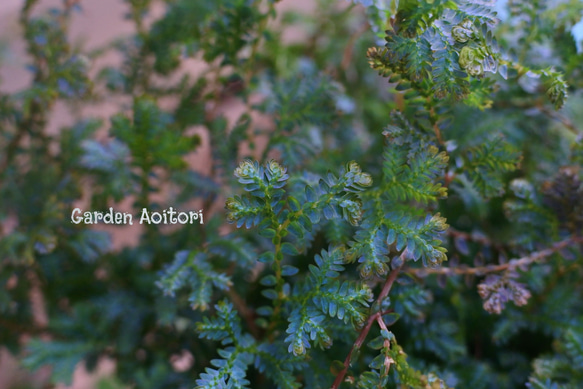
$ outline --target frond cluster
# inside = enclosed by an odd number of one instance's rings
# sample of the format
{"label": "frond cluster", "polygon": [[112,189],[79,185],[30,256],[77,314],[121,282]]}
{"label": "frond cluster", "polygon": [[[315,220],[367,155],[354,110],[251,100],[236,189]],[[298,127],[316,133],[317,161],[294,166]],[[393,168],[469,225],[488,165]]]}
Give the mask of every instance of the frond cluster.
{"label": "frond cluster", "polygon": [[227,290],[232,286],[232,282],[226,274],[214,271],[211,265],[207,254],[200,252],[195,252],[181,251],[176,254],[174,261],[161,273],[161,279],[156,283],[158,287],[162,289],[166,295],[174,297],[177,290],[187,286],[192,290],[189,299],[192,309],[197,309],[206,310],[212,297],[212,291],[213,287],[221,290]]}
{"label": "frond cluster", "polygon": [[368,278],[373,275],[384,276],[388,271],[391,251],[407,259],[422,260],[425,266],[436,266],[446,259],[445,250],[441,245],[440,235],[448,228],[444,218],[437,214],[425,213],[422,207],[415,207],[414,203],[425,207],[446,196],[447,192],[439,181],[447,165],[448,157],[445,152],[439,152],[438,148],[429,142],[424,135],[390,125],[384,133],[387,140],[383,156],[383,179],[379,186],[369,193],[369,207],[365,212],[362,225],[355,235],[355,241],[351,243],[349,258],[360,263],[359,268],[362,276]]}
{"label": "frond cluster", "polygon": [[583,385],[583,374],[580,372],[583,367],[583,335],[580,328],[568,328],[562,335],[559,342],[556,345],[557,354],[553,355],[544,356],[534,361],[533,366],[533,372],[529,379],[527,386],[532,389],[573,388]]}
{"label": "frond cluster", "polygon": [[463,100],[469,97],[467,104],[484,109],[490,105],[491,101],[488,97],[494,90],[493,84],[484,78],[486,73],[500,74],[505,80],[508,76],[508,68],[516,70],[519,76],[528,73],[545,77],[547,97],[557,110],[562,107],[567,96],[567,84],[561,75],[552,68],[538,69],[530,69],[509,59],[507,55],[501,52],[492,30],[500,21],[490,5],[482,2],[461,0],[435,1],[416,0],[398,3],[394,3],[392,7],[380,6],[373,2],[368,8],[372,10],[370,24],[385,31],[385,48],[375,47],[368,49],[367,56],[371,66],[392,83],[397,83],[396,89],[400,91],[411,91],[406,95],[410,98],[420,95],[426,98]]}
{"label": "frond cluster", "polygon": [[489,140],[480,145],[467,150],[466,159],[466,164],[460,171],[461,174],[466,174],[468,178],[480,193],[480,194],[486,198],[501,196],[504,192],[503,184],[504,174],[514,171],[518,168],[520,160],[519,154],[507,143],[500,136],[492,140]]}
{"label": "frond cluster", "polygon": [[197,381],[196,389],[217,389],[230,387],[235,388],[249,388],[250,382],[245,378],[247,367],[252,364],[254,359],[255,343],[252,337],[248,334],[243,334],[238,316],[231,304],[221,300],[215,307],[217,315],[211,319],[204,317],[202,322],[197,324],[197,330],[202,338],[220,341],[226,348],[217,351],[221,359],[214,359],[210,362],[215,368],[206,368]]}
{"label": "frond cluster", "polygon": [[355,329],[362,327],[366,318],[366,313],[364,309],[372,299],[372,292],[366,285],[359,282],[338,280],[339,273],[345,269],[342,265],[344,261],[343,250],[334,249],[330,251],[322,251],[320,255],[315,256],[316,266],[310,264],[310,273],[304,282],[298,283],[292,292],[289,319],[289,325],[286,331],[288,335],[284,341],[289,344],[288,351],[296,355],[303,355],[310,346],[310,340],[322,347],[328,348],[332,346],[332,338],[326,329],[331,318],[342,320],[346,325],[349,321]]}

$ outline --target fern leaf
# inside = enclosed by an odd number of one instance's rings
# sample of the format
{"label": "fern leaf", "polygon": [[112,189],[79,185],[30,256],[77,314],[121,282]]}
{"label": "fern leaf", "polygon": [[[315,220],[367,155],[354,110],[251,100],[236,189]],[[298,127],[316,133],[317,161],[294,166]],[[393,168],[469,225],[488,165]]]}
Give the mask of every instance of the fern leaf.
{"label": "fern leaf", "polygon": [[55,383],[60,383],[71,384],[73,373],[77,364],[85,358],[93,349],[90,343],[74,342],[64,342],[56,341],[46,342],[39,339],[34,339],[28,342],[27,349],[29,355],[22,361],[25,367],[35,370],[45,365],[52,365],[51,381]]}
{"label": "fern leaf", "polygon": [[583,369],[583,334],[575,332],[571,328],[564,334],[564,344],[567,355],[570,357],[572,362],[575,369]]}
{"label": "fern leaf", "polygon": [[289,344],[288,352],[292,353],[297,356],[306,354],[307,349],[311,348],[310,339],[324,347],[330,347],[333,341],[322,325],[325,317],[312,306],[304,307],[294,309],[291,313],[288,319],[289,323],[286,333],[290,334],[283,340]]}
{"label": "fern leaf", "polygon": [[442,35],[438,28],[428,29],[427,38],[431,45],[434,59],[432,63],[432,68],[433,90],[436,98],[440,99],[445,97],[450,96],[457,100],[464,98],[469,92],[469,83],[466,79],[467,75],[461,68],[458,62],[457,52],[451,47],[446,37]]}
{"label": "fern leaf", "polygon": [[197,309],[206,310],[211,299],[213,287],[223,290],[227,290],[232,284],[228,276],[214,271],[211,266],[207,261],[207,254],[198,252],[181,251],[176,254],[173,263],[167,266],[161,273],[161,278],[156,284],[167,295],[173,296],[178,289],[188,286],[192,289],[189,299],[193,309]]}
{"label": "fern leaf", "polygon": [[468,177],[484,197],[488,198],[501,195],[505,192],[502,184],[503,174],[516,170],[518,166],[520,159],[519,155],[509,144],[505,143],[500,136],[491,141],[488,141],[481,145],[473,148],[468,151],[467,160],[467,166],[465,167]]}

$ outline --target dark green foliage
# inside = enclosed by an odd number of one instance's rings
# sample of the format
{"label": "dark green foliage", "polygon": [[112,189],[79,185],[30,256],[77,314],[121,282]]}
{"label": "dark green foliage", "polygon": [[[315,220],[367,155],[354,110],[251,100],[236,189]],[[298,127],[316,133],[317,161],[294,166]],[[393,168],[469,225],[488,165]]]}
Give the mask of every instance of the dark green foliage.
{"label": "dark green foliage", "polygon": [[218,354],[224,359],[215,359],[211,361],[212,365],[218,368],[218,370],[210,368],[205,369],[205,373],[201,373],[201,378],[196,382],[199,388],[247,387],[249,381],[245,379],[245,371],[248,365],[252,364],[253,358],[252,351],[254,348],[254,342],[250,335],[242,335],[239,319],[236,313],[231,305],[223,301],[216,306],[218,317],[212,319],[204,318],[205,320],[197,325],[197,330],[202,338],[213,340],[220,341],[222,345],[233,345],[224,349],[218,350]]}
{"label": "dark green foliage", "polygon": [[187,285],[191,287],[193,291],[189,297],[189,300],[193,309],[199,308],[203,310],[207,309],[209,301],[211,300],[213,286],[226,291],[232,284],[231,280],[224,274],[214,272],[207,261],[206,255],[201,253],[194,255],[188,252],[178,252],[172,264],[165,269],[161,279],[157,284],[166,294],[174,297],[176,290]]}
{"label": "dark green foliage", "polygon": [[565,332],[556,346],[557,352],[554,356],[544,356],[533,363],[534,373],[527,384],[529,388],[575,388],[583,384],[583,378],[581,375],[581,369],[583,365],[583,340],[581,336],[581,332],[570,329]]}
{"label": "dark green foliage", "polygon": [[53,379],[57,382],[62,382],[70,384],[76,364],[82,361],[92,349],[91,344],[82,343],[60,342],[55,341],[51,342],[44,342],[34,339],[28,346],[28,350],[31,355],[23,361],[26,365],[33,369],[38,368],[47,364],[52,364],[54,370]]}
{"label": "dark green foliage", "polygon": [[[583,12],[579,0],[509,1],[507,8],[476,0],[355,1],[340,7],[329,0],[316,0],[311,14],[285,13],[275,22],[280,6],[271,0],[165,1],[166,12],[151,23],[145,19],[153,0],[125,0],[136,33],[90,54],[69,44],[67,27],[75,1],[45,17],[34,11],[37,0],[27,0],[20,16],[32,77],[30,85],[16,94],[0,93],[0,341],[30,369],[52,365],[52,382],[69,382],[79,361],[91,371],[105,355],[117,364],[110,386],[145,388],[517,388],[579,388],[583,383],[582,235],[583,231],[582,53],[571,32]],[[55,134],[46,130],[56,103],[79,107],[115,97],[127,103],[107,120],[84,118]],[[70,219],[74,208],[102,212],[123,206],[133,216],[134,226],[99,226]],[[196,223],[139,223],[143,210],[163,213],[171,208],[196,214]],[[124,63],[89,73],[93,60],[113,49]],[[126,228],[135,229],[136,241],[124,248],[113,245]],[[300,28],[305,38],[291,43],[282,38],[286,27]],[[205,62],[203,72],[189,73],[183,65],[192,60]],[[182,368],[173,361],[188,351],[195,363]],[[189,160],[197,151],[210,158],[194,168]]]}
{"label": "dark green foliage", "polygon": [[383,155],[383,178],[381,184],[375,190],[368,192],[370,198],[368,202],[370,208],[366,210],[361,228],[355,235],[356,242],[351,244],[350,259],[360,262],[359,269],[362,276],[368,278],[375,274],[382,277],[388,272],[389,247],[394,246],[403,258],[416,260],[421,259],[425,265],[439,265],[445,258],[445,249],[441,247],[439,237],[447,227],[443,218],[438,214],[431,215],[424,212],[422,207],[413,207],[413,202],[427,205],[446,195],[446,188],[433,181],[442,174],[448,159],[445,153],[438,153],[438,149],[432,144],[426,143],[426,138],[410,128],[411,132],[390,125],[384,134],[388,142]]}
{"label": "dark green foliage", "polygon": [[505,192],[502,183],[502,174],[516,170],[518,164],[519,158],[516,152],[502,139],[498,138],[484,144],[469,149],[467,155],[467,165],[460,169],[465,172],[470,180],[482,196],[488,198],[501,195]]}

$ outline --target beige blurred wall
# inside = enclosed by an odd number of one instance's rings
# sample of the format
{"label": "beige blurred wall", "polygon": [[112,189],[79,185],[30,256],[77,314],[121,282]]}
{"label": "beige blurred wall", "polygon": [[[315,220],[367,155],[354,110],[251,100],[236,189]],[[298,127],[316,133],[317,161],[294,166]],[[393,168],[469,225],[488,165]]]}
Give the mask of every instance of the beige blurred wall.
{"label": "beige blurred wall", "polygon": [[[96,48],[123,34],[129,34],[133,31],[131,24],[123,20],[123,14],[125,7],[121,0],[87,0],[82,2],[83,6],[83,12],[75,14],[71,24],[71,38],[74,43],[84,43],[90,48]],[[15,92],[27,86],[31,79],[30,74],[24,68],[27,60],[24,43],[20,38],[20,30],[18,22],[20,8],[24,2],[23,0],[0,0],[0,40],[3,50],[0,57],[0,92]],[[42,369],[34,374],[20,367],[14,358],[4,349],[0,349],[0,389],[7,389],[15,385],[28,385],[33,388],[40,388],[46,380],[50,372],[48,368]],[[95,385],[99,377],[111,374],[115,368],[113,361],[102,360],[96,373],[89,376],[81,367],[77,369],[74,376],[74,382],[71,388],[78,389],[89,389]],[[51,119],[51,127],[55,129],[70,122],[71,115],[63,105],[59,104],[55,107],[55,113]],[[43,12],[52,7],[58,7],[62,5],[62,0],[41,0],[38,9],[34,12]]]}

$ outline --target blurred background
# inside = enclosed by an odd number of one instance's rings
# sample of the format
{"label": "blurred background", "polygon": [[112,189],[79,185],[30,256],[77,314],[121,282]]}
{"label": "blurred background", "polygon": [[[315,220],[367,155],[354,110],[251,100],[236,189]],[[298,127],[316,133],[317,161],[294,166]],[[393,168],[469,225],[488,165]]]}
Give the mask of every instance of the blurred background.
{"label": "blurred background", "polygon": [[[69,33],[70,42],[75,46],[81,46],[85,50],[105,50],[105,54],[101,55],[91,64],[92,78],[99,69],[107,66],[119,66],[123,59],[115,50],[106,50],[115,40],[129,36],[135,32],[134,23],[125,17],[128,12],[128,4],[123,0],[80,0],[81,9],[73,14],[70,24]],[[29,85],[33,74],[26,69],[29,60],[19,24],[19,15],[25,0],[0,0],[0,93],[16,93]],[[120,104],[125,103],[114,98],[72,109],[59,100],[56,104],[47,127],[47,133],[55,134],[60,128],[71,125],[80,117],[93,117],[102,118],[106,124],[110,117],[119,111]],[[19,366],[14,357],[5,348],[0,348],[0,389],[25,388],[43,388],[50,377],[50,367],[33,373]],[[89,375],[82,366],[78,366],[71,386],[57,385],[57,389],[113,388],[114,384],[103,378],[110,376],[116,367],[111,360],[102,359],[96,371]],[[140,225],[126,228],[116,228],[112,237],[114,249],[135,245],[141,232]],[[279,15],[288,10],[308,13],[314,6],[314,2],[309,0],[283,0],[277,6]],[[188,161],[194,169],[204,172],[208,165],[210,150],[204,146],[208,141],[203,139],[203,147],[198,148],[195,154],[188,156]],[[237,100],[225,100],[220,110],[227,118],[237,118],[244,107]],[[51,8],[61,8],[64,0],[41,0],[32,13],[39,14],[50,12]],[[164,14],[165,7],[164,1],[154,1],[146,20],[151,23]],[[196,74],[204,70],[205,62],[189,58],[183,71]],[[303,32],[294,26],[285,31],[283,38],[288,41],[302,40]],[[121,210],[131,210],[131,200],[117,206]],[[42,322],[47,320],[45,312],[37,312],[37,319]],[[108,129],[105,125],[98,137],[106,138]],[[186,355],[184,360],[176,363],[189,363]],[[207,132],[200,131],[199,135],[204,138]],[[109,229],[106,225],[97,228]]]}

